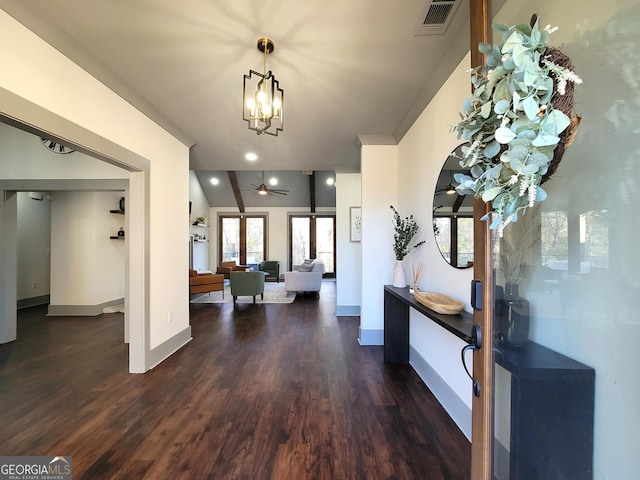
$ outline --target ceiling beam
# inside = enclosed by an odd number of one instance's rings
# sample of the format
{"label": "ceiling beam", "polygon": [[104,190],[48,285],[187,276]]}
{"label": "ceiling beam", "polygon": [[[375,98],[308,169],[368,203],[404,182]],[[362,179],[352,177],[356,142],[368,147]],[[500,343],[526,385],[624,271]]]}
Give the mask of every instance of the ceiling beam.
{"label": "ceiling beam", "polygon": [[316,205],[315,184],[315,171],[309,176],[310,186],[309,190],[310,194],[310,211],[311,213],[315,213],[316,209]]}
{"label": "ceiling beam", "polygon": [[457,195],[457,197],[453,205],[452,210],[453,213],[457,213],[459,210],[464,200],[464,196],[462,195]]}
{"label": "ceiling beam", "polygon": [[233,191],[240,214],[241,213],[245,213],[245,208],[243,200],[238,182],[235,171],[227,171]]}

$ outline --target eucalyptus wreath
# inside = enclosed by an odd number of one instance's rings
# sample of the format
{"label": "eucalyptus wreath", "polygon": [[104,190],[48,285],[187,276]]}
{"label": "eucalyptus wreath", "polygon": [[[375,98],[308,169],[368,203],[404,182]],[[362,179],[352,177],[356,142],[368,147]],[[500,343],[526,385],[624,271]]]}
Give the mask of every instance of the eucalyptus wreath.
{"label": "eucalyptus wreath", "polygon": [[[565,147],[572,142],[580,117],[571,113],[573,106],[573,85],[583,82],[573,71],[570,60],[557,49],[546,47],[550,34],[557,30],[548,26],[540,30],[537,19],[533,25],[522,24],[509,27],[499,24],[493,25],[493,29],[502,33],[503,41],[501,45],[480,43],[478,48],[486,57],[486,66],[470,69],[474,90],[472,96],[464,101],[459,124],[454,128],[470,145],[462,149],[464,155],[459,165],[470,170],[470,175],[458,173],[453,176],[459,184],[456,189],[459,194],[472,194],[491,204],[493,216],[490,228],[498,228],[500,235],[509,223],[517,221],[518,214],[546,198],[547,194],[540,186],[555,170]],[[566,96],[564,103],[559,109],[558,104]]]}
{"label": "eucalyptus wreath", "polygon": [[409,244],[418,231],[419,227],[412,215],[407,217],[402,218],[396,209],[392,206],[390,206],[393,212],[394,238],[394,242],[393,247],[396,260],[403,260],[406,255],[412,250],[420,246],[426,242],[424,241],[417,242],[409,249]]}

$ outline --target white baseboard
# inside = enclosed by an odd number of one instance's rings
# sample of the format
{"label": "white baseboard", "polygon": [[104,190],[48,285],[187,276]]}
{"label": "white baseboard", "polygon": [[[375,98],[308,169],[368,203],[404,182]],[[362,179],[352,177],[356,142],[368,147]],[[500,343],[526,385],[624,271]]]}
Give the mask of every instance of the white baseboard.
{"label": "white baseboard", "polygon": [[421,354],[410,345],[410,363],[416,372],[431,391],[459,428],[469,441],[471,441],[471,426],[472,414],[471,409],[455,392],[447,383],[431,366]]}
{"label": "white baseboard", "polygon": [[180,332],[148,352],[147,357],[147,365],[150,370],[155,367],[174,353],[183,347],[192,340],[191,331],[191,326],[188,326]]}
{"label": "white baseboard", "polygon": [[367,330],[360,328],[359,337],[359,341],[360,345],[384,345],[384,329],[376,330]]}
{"label": "white baseboard", "polygon": [[358,305],[336,305],[335,316],[360,316],[361,312],[361,307]]}
{"label": "white baseboard", "polygon": [[47,315],[50,316],[96,316],[102,314],[104,308],[116,305],[124,304],[124,298],[120,298],[114,300],[95,305],[49,305]]}
{"label": "white baseboard", "polygon": [[44,305],[48,305],[50,302],[50,294],[20,299],[17,300],[17,309],[27,308],[30,307]]}

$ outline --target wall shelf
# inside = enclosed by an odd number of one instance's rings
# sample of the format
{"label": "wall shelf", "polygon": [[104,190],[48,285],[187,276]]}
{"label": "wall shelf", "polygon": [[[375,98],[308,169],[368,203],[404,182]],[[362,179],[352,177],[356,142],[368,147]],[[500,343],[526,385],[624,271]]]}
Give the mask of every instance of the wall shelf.
{"label": "wall shelf", "polygon": [[208,225],[207,224],[199,223],[194,223],[191,225],[201,227],[208,227]]}

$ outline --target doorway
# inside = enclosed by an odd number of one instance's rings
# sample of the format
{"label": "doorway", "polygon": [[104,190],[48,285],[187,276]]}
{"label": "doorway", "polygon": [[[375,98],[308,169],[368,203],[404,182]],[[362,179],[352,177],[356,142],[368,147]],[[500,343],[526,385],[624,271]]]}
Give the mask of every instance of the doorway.
{"label": "doorway", "polygon": [[[5,130],[15,130],[20,137],[27,138],[28,147],[38,152],[56,156],[46,159],[20,152],[21,146],[10,142],[3,142],[5,167],[9,166],[9,158],[18,158],[18,164],[26,165],[25,158],[29,159],[28,168],[15,168],[17,179],[5,174],[0,182],[3,201],[0,211],[0,221],[4,234],[0,242],[0,258],[4,264],[0,303],[3,307],[0,318],[0,338],[3,343],[15,340],[17,333],[17,246],[18,242],[17,219],[17,191],[127,191],[135,194],[137,200],[128,204],[128,220],[143,219],[146,206],[144,199],[145,173],[131,168],[127,169],[121,179],[82,178],[77,171],[87,171],[77,166],[79,156],[74,161],[56,159],[61,155],[56,155],[42,147],[40,136],[47,134],[8,118],[0,116],[0,126]],[[148,369],[145,365],[146,352],[148,348],[148,316],[143,292],[145,264],[144,255],[135,256],[132,252],[143,252],[143,232],[146,227],[146,221],[133,221],[134,226],[128,231],[125,267],[125,341],[129,340],[129,372],[142,373]],[[76,151],[75,155],[94,158],[98,165],[106,160],[96,154],[90,155]],[[124,168],[124,162],[107,161],[120,169]],[[9,148],[15,148],[19,151],[11,155],[7,154]],[[35,165],[36,158],[40,158],[42,165]],[[105,231],[105,239],[111,233]]]}

